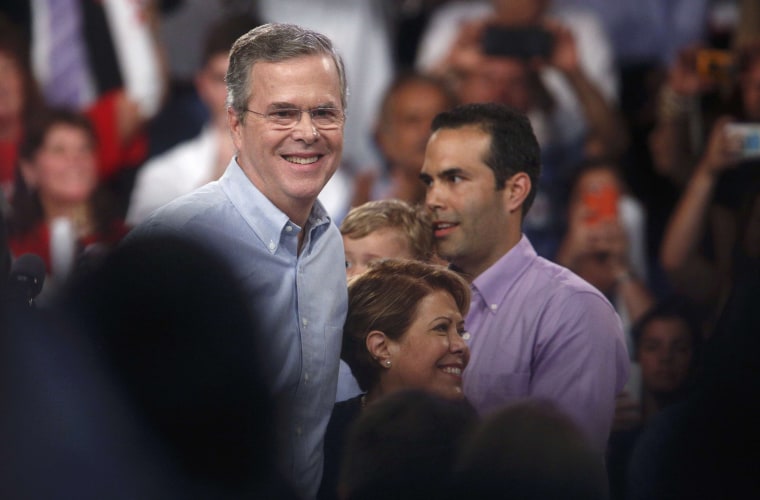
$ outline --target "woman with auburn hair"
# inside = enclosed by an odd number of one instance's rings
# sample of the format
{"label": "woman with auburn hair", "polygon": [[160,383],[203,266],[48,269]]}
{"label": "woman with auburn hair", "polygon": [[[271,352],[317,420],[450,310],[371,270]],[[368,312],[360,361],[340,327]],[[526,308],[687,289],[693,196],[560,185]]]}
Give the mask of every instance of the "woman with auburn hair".
{"label": "woman with auburn hair", "polygon": [[404,389],[421,389],[449,399],[463,400],[462,374],[469,360],[469,349],[465,342],[468,336],[464,327],[464,319],[470,304],[469,286],[461,277],[441,266],[414,261],[388,259],[371,264],[368,271],[351,279],[348,286],[349,305],[344,330],[341,356],[349,366],[363,393],[356,397],[336,404],[325,436],[325,469],[318,499],[336,498],[338,473],[346,431],[364,408],[383,396]]}
{"label": "woman with auburn hair", "polygon": [[19,160],[16,173],[16,184],[11,202],[11,214],[8,220],[9,246],[14,257],[27,253],[38,254],[45,262],[47,274],[61,285],[76,265],[81,265],[85,256],[96,258],[121,240],[128,230],[118,215],[110,193],[99,183],[97,168],[97,139],[92,123],[85,115],[64,109],[49,109],[30,120],[19,148]]}

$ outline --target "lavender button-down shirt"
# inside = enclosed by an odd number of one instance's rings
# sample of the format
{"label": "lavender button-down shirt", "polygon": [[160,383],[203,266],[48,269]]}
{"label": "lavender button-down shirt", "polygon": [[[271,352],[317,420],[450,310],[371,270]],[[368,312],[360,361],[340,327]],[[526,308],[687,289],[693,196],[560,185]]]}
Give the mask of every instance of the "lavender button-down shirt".
{"label": "lavender button-down shirt", "polygon": [[492,412],[508,403],[527,398],[539,398],[551,400],[583,429],[599,450],[604,450],[610,432],[616,397],[627,380],[629,363],[620,318],[604,295],[569,270],[538,256],[527,238],[523,236],[520,242],[472,283],[472,305],[465,322],[470,335],[471,360],[464,374],[464,393],[481,414]]}

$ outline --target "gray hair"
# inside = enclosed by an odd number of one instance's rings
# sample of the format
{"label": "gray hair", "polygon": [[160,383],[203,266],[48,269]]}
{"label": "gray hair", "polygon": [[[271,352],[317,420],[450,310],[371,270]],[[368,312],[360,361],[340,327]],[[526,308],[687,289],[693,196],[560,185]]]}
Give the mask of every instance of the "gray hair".
{"label": "gray hair", "polygon": [[341,102],[344,112],[347,108],[347,100],[348,92],[344,64],[329,38],[319,33],[291,24],[268,23],[257,27],[238,38],[231,48],[228,71],[225,78],[227,86],[227,106],[235,110],[240,121],[244,122],[245,112],[250,95],[251,83],[251,71],[254,64],[259,61],[279,62],[302,56],[326,54],[331,57],[337,69],[341,91]]}

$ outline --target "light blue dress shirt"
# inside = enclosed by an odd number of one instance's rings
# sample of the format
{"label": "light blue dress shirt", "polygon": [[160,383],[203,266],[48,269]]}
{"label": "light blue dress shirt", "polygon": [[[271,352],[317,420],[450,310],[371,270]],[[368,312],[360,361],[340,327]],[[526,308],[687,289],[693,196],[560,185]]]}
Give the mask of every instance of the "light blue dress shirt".
{"label": "light blue dress shirt", "polygon": [[262,340],[262,357],[251,361],[260,363],[275,395],[278,457],[281,471],[303,498],[314,498],[322,475],[324,434],[335,400],[342,330],[347,310],[347,294],[344,252],[340,234],[320,203],[316,202],[309,217],[300,256],[297,238],[302,228],[294,223],[256,188],[233,159],[220,179],[177,199],[153,213],[130,237],[142,236],[169,231],[201,241],[227,259],[248,294]]}

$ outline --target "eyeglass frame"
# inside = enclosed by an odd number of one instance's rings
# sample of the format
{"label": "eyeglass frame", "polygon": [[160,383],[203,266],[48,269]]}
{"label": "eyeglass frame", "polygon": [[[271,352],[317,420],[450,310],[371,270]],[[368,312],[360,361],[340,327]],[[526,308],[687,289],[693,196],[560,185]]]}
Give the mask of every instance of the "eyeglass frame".
{"label": "eyeglass frame", "polygon": [[[282,130],[287,130],[295,127],[301,121],[303,113],[306,112],[309,114],[312,124],[316,128],[322,130],[331,130],[338,129],[345,121],[345,113],[341,109],[330,106],[319,106],[312,108],[304,109],[293,107],[276,108],[264,113],[258,112],[245,107],[244,111],[263,118],[269,123]],[[336,111],[338,118],[334,125],[321,126],[315,121],[314,114],[316,112],[325,110]],[[284,111],[299,111],[298,119],[289,125],[278,124],[271,115]]]}

